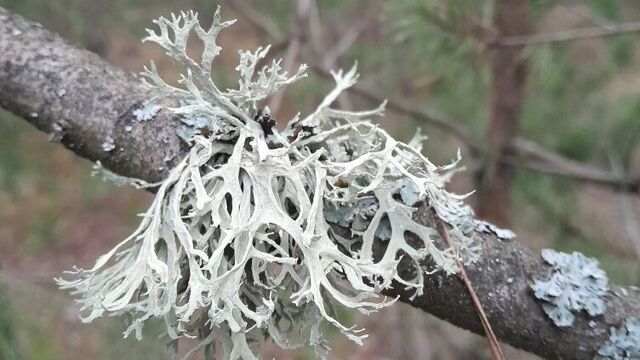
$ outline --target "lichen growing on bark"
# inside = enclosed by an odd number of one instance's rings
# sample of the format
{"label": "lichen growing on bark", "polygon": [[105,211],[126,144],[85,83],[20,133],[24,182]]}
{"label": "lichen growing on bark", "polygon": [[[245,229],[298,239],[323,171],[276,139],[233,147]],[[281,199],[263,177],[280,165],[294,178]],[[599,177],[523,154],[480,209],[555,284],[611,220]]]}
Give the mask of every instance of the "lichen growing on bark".
{"label": "lichen growing on bark", "polygon": [[627,318],[619,328],[612,327],[610,330],[610,336],[606,343],[598,350],[596,359],[627,360],[630,359],[640,359],[640,318]]}
{"label": "lichen growing on bark", "polygon": [[[109,314],[129,314],[133,320],[124,335],[141,336],[144,322],[153,317],[165,318],[167,334],[174,340],[184,336],[199,336],[202,346],[221,344],[226,358],[256,358],[258,344],[267,336],[286,349],[313,344],[321,357],[327,352],[320,325],[326,320],[354,342],[361,343],[367,334],[336,319],[336,305],[368,313],[392,304],[395,299],[379,298],[380,291],[391,286],[393,280],[421,295],[425,276],[433,271],[456,272],[456,257],[473,263],[479,252],[468,233],[477,227],[471,209],[461,201],[465,198],[447,192],[444,187],[461,156],[449,166],[436,166],[420,153],[424,137],[418,134],[406,145],[366,120],[383,114],[384,104],[374,110],[355,112],[331,108],[338,95],[357,81],[356,70],[333,72],[336,85],[311,115],[293,118],[281,134],[274,126],[259,103],[286,85],[305,77],[304,65],[291,75],[282,70],[278,59],[261,69],[255,68],[267,55],[268,48],[240,52],[238,89],[221,90],[215,83],[211,71],[213,61],[222,49],[215,43],[219,32],[234,21],[221,21],[219,9],[209,30],[201,27],[194,11],[156,20],[160,32],[150,31],[145,41],[155,42],[186,69],[178,87],[170,86],[159,76],[154,63],[141,74],[156,96],[150,102],[168,97],[177,105],[172,111],[183,116],[185,124],[198,129],[184,138],[192,144],[189,154],[168,173],[136,231],[101,258],[90,270],[76,269],[58,283],[78,296],[85,322]],[[417,201],[426,201],[450,227],[456,250],[437,247],[438,231],[413,220]],[[186,54],[187,39],[195,34],[205,45],[200,59],[194,60]],[[413,263],[418,271],[401,275],[396,270],[401,257]],[[336,226],[351,228],[351,237],[339,236]],[[383,248],[382,256],[373,256],[375,247]],[[409,244],[405,236],[413,234],[414,241]],[[432,268],[423,269],[427,259]]]}
{"label": "lichen growing on bark", "polygon": [[572,312],[584,310],[591,316],[596,316],[604,313],[606,306],[603,298],[608,290],[608,280],[604,271],[600,269],[598,261],[587,257],[577,252],[570,254],[558,252],[550,249],[544,249],[541,254],[544,261],[553,266],[553,272],[549,280],[536,280],[531,286],[536,298],[543,300],[543,310],[556,325],[560,327],[572,326],[575,317]]}

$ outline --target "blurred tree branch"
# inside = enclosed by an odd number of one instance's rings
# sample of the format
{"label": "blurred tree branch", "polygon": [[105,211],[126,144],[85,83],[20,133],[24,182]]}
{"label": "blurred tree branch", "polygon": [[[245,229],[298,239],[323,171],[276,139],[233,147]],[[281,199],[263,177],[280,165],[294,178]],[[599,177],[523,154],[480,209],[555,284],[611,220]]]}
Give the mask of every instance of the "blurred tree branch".
{"label": "blurred tree branch", "polygon": [[490,27],[484,26],[481,22],[474,19],[464,19],[461,21],[453,21],[450,19],[446,18],[446,12],[441,9],[440,13],[436,14],[431,11],[425,6],[420,6],[419,11],[420,15],[430,24],[434,26],[444,33],[451,35],[461,40],[472,39],[481,44],[486,43],[488,39],[495,36],[495,30]]}
{"label": "blurred tree branch", "polygon": [[508,47],[538,45],[579,40],[592,38],[607,37],[629,33],[640,32],[640,22],[623,23],[603,24],[596,27],[589,27],[573,29],[562,31],[535,34],[503,37],[489,44]]}
{"label": "blurred tree branch", "polygon": [[[568,178],[578,181],[609,187],[615,190],[624,190],[631,193],[640,193],[640,175],[622,176],[602,167],[576,161],[562,156],[546,149],[533,141],[516,136],[504,149],[505,155],[501,157],[500,161],[508,165],[548,175]],[[475,159],[486,157],[487,152],[486,145],[471,136],[460,121],[432,107],[426,106],[416,107],[399,99],[386,98],[359,84],[357,84],[347,91],[353,93],[375,103],[387,102],[387,109],[425,123],[451,135],[462,142],[470,151],[470,155]],[[309,65],[311,70],[325,79],[331,79],[328,67],[324,66],[322,61],[318,62],[311,61]],[[275,43],[273,47],[276,51],[286,48],[288,39],[274,38]],[[262,23],[252,23],[259,28],[264,30]]]}
{"label": "blurred tree branch", "polygon": [[[526,27],[526,16],[520,16],[526,12],[526,4],[519,5],[521,11],[512,8],[518,7],[517,1],[497,1],[497,21],[495,29],[478,26],[472,18],[460,22],[466,25],[461,26],[429,11],[425,8],[421,8],[421,14],[430,23],[444,32],[462,39],[472,38],[485,47],[494,77],[494,85],[503,77],[503,85],[511,83],[511,86],[503,87],[502,91],[492,91],[492,102],[504,102],[503,106],[496,104],[492,105],[488,143],[498,141],[499,151],[488,150],[489,158],[485,178],[480,187],[480,215],[499,222],[505,222],[508,215],[503,209],[508,209],[508,203],[504,197],[508,191],[509,186],[503,182],[510,176],[502,171],[501,175],[492,174],[496,169],[498,162],[522,167],[547,174],[572,178],[578,180],[613,186],[616,190],[620,191],[621,203],[625,203],[630,192],[640,192],[640,177],[630,179],[627,175],[617,171],[609,171],[577,162],[547,151],[533,142],[515,137],[517,126],[513,128],[508,122],[494,123],[500,116],[509,116],[517,123],[517,111],[510,109],[516,102],[519,109],[523,100],[513,102],[515,94],[522,93],[522,89],[518,90],[512,85],[520,83],[520,89],[525,81],[517,81],[514,68],[526,66],[526,59],[517,59],[512,66],[502,61],[496,61],[496,53],[519,52],[524,46],[545,44],[616,35],[640,31],[640,22],[616,23],[597,21],[597,26],[553,32],[528,35],[512,34],[514,30],[522,32]],[[505,141],[498,135],[511,128],[511,140]],[[498,205],[493,204],[486,210],[487,199],[498,200]],[[483,191],[483,183],[494,189],[488,192]],[[502,214],[490,215],[503,208]],[[505,15],[501,13],[506,10],[510,13]],[[520,79],[527,76],[520,74]],[[633,241],[634,249],[638,246]],[[506,81],[511,75],[511,81]],[[487,174],[493,179],[487,179]],[[511,48],[516,50],[503,49]]]}
{"label": "blurred tree branch", "polygon": [[228,1],[225,5],[229,6],[236,11],[242,14],[253,23],[259,26],[269,37],[274,38],[279,38],[283,37],[282,32],[278,26],[261,12],[256,9],[250,4],[245,0],[236,0],[232,1]]}
{"label": "blurred tree branch", "polygon": [[[617,190],[625,189],[631,192],[640,192],[640,177],[622,177],[608,170],[569,159],[549,151],[532,141],[517,137],[507,148],[507,155],[502,160],[508,165],[537,172],[548,175],[565,177],[584,182],[610,187]],[[432,108],[425,106],[418,108],[400,100],[392,99],[387,99],[387,109],[424,122],[440,130],[453,136],[462,142],[476,156],[482,156],[485,152],[484,146],[470,136],[460,122]],[[386,99],[357,84],[347,91],[349,91],[378,104]],[[326,78],[330,77],[329,72],[315,65],[309,66],[313,71]]]}
{"label": "blurred tree branch", "polygon": [[[309,13],[311,5],[310,0],[299,0],[294,8],[293,8],[286,52],[284,59],[283,69],[291,74],[294,70],[294,67],[300,54],[302,45],[302,27],[305,20],[309,18]],[[268,105],[273,114],[277,117],[284,94],[284,88],[271,97]]]}
{"label": "blurred tree branch", "polygon": [[[624,188],[618,193],[619,216],[622,227],[624,228],[629,242],[634,249],[636,258],[640,260],[640,222],[632,203],[631,198],[632,195]],[[606,151],[611,166],[612,172],[621,177],[625,177],[625,171],[619,156],[616,156],[611,148],[607,148]]]}
{"label": "blurred tree branch", "polygon": [[[161,110],[152,121],[139,122],[132,113],[150,96],[134,75],[110,64],[96,55],[71,45],[39,25],[0,8],[0,105],[47,133],[78,155],[93,161],[99,160],[107,167],[120,174],[152,182],[161,180],[172,166],[186,154],[187,150],[175,132],[180,122],[179,116],[165,109]],[[492,235],[477,233],[473,236],[481,246],[483,255],[479,261],[465,268],[498,338],[510,344],[549,358],[591,359],[599,347],[608,337],[608,328],[619,325],[625,318],[640,314],[640,290],[612,285],[606,298],[607,310],[603,316],[592,318],[580,313],[571,329],[556,328],[542,310],[541,303],[533,297],[529,284],[532,278],[548,278],[550,269],[540,257],[515,242],[505,242]],[[458,326],[481,334],[483,330],[463,281],[458,277],[435,274],[426,278],[424,295],[416,296],[398,284],[386,294],[444,319]],[[414,215],[421,223],[436,226],[428,204],[421,204]],[[106,140],[116,147],[108,152],[102,147]],[[398,271],[416,271],[409,266],[401,265]]]}
{"label": "blurred tree branch", "polygon": [[[635,22],[617,23],[598,21],[597,26],[580,28],[549,32],[506,36],[500,36],[499,29],[483,25],[474,19],[463,19],[457,22],[452,21],[446,18],[441,14],[436,14],[422,6],[419,10],[422,17],[428,22],[444,33],[463,40],[472,39],[481,44],[488,47],[498,46],[511,47],[538,45],[573,41],[577,40],[594,38],[609,37],[631,33],[640,32],[640,22]],[[595,22],[597,19],[589,19]]]}

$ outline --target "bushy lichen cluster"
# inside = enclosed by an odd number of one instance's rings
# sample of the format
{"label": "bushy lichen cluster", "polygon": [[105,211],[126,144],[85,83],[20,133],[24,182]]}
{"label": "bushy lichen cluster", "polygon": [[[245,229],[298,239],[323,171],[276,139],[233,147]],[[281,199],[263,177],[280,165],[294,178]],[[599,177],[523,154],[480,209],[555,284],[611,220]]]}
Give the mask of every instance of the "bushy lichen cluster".
{"label": "bushy lichen cluster", "polygon": [[627,360],[636,359],[640,359],[640,318],[629,318],[624,322],[620,328],[610,328],[610,336],[607,342],[598,350],[596,359]]}
{"label": "bushy lichen cluster", "polygon": [[577,252],[570,254],[558,252],[550,249],[544,249],[541,254],[544,260],[554,268],[550,280],[535,280],[531,287],[536,297],[544,301],[543,306],[544,311],[555,324],[560,327],[572,326],[575,317],[572,312],[584,310],[591,316],[596,316],[604,313],[606,306],[603,298],[608,290],[608,280],[604,271],[600,269],[598,261],[587,257]]}
{"label": "bushy lichen cluster", "polygon": [[[165,318],[167,334],[174,340],[184,336],[199,336],[202,346],[221,344],[226,358],[255,358],[258,344],[267,336],[286,349],[311,344],[322,354],[326,347],[321,335],[321,323],[326,320],[358,344],[366,335],[359,330],[345,325],[336,318],[335,305],[367,313],[392,304],[395,299],[382,299],[377,295],[395,281],[421,294],[424,277],[430,271],[456,272],[456,256],[472,263],[479,251],[466,233],[476,228],[471,209],[462,203],[462,197],[448,193],[444,188],[457,163],[438,168],[421,154],[422,137],[418,134],[409,144],[401,143],[365,119],[383,114],[383,107],[358,113],[331,108],[338,95],[357,81],[356,70],[332,73],[337,85],[310,116],[293,118],[280,134],[259,103],[284,86],[304,77],[305,66],[289,76],[276,60],[258,71],[257,64],[266,57],[268,48],[240,52],[238,89],[220,90],[213,80],[210,67],[221,49],[216,43],[217,34],[234,21],[222,22],[217,11],[211,29],[202,29],[194,12],[158,19],[159,33],[150,30],[146,41],[155,42],[186,69],[178,88],[164,82],[153,64],[142,75],[156,96],[151,102],[167,97],[179,105],[171,110],[184,117],[184,123],[198,130],[182,136],[192,144],[189,154],[173,169],[159,187],[154,200],[135,232],[98,260],[91,270],[76,269],[68,279],[57,282],[77,295],[86,322],[108,314],[129,314],[133,320],[124,335],[134,332],[140,338],[144,322],[153,317]],[[437,231],[413,220],[415,202],[426,201],[449,226],[457,250],[436,247]],[[194,35],[205,43],[201,59],[195,60],[187,55],[187,39]],[[415,264],[416,271],[401,276],[396,270],[401,257]],[[343,235],[345,226],[351,229],[349,236]],[[428,259],[431,269],[422,269]]]}

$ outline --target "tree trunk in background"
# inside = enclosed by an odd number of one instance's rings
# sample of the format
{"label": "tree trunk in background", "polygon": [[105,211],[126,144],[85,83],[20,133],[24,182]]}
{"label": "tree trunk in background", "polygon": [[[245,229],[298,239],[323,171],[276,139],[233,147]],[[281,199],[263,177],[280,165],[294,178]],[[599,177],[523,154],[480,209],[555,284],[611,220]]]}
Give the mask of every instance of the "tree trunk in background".
{"label": "tree trunk in background", "polygon": [[[512,170],[501,162],[501,158],[507,150],[512,140],[517,136],[519,125],[519,120],[525,96],[525,87],[527,75],[527,61],[522,55],[523,46],[504,46],[496,45],[487,50],[487,58],[490,68],[492,79],[490,94],[489,122],[487,134],[488,154],[486,165],[479,179],[477,211],[479,217],[503,226],[508,226],[510,221],[510,195],[513,178]],[[495,27],[498,37],[521,35],[528,33],[529,28],[527,0],[496,0]]]}

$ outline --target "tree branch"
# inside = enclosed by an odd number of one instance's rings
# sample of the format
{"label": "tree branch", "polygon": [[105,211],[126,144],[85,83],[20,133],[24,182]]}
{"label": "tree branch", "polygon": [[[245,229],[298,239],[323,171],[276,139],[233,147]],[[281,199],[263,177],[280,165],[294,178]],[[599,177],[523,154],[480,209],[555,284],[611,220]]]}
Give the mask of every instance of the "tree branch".
{"label": "tree branch", "polygon": [[445,14],[437,14],[432,12],[426,7],[420,7],[417,11],[426,21],[437,28],[445,34],[448,34],[460,40],[472,39],[479,44],[484,44],[487,39],[495,36],[495,30],[489,27],[484,26],[479,22],[474,19],[463,19],[457,23],[448,19],[443,16]]}
{"label": "tree branch", "polygon": [[530,35],[503,37],[491,45],[505,46],[509,47],[514,46],[520,46],[537,45],[571,41],[583,39],[603,37],[608,37],[627,33],[640,32],[640,22],[630,22],[626,23],[607,24],[595,27],[587,27],[547,33],[541,33]]}
{"label": "tree branch", "polygon": [[[295,71],[294,67],[300,54],[302,45],[301,43],[302,29],[303,22],[308,18],[309,9],[311,5],[309,0],[300,0],[293,9],[288,42],[283,69],[289,73],[293,73]],[[284,95],[284,89],[281,89],[269,99],[269,105],[270,109],[275,116],[278,117],[280,108]]]}
{"label": "tree branch", "polygon": [[591,27],[546,33],[535,34],[533,35],[511,36],[501,38],[491,45],[506,46],[517,46],[538,45],[578,40],[583,39],[588,39],[618,35],[631,33],[640,31],[640,21],[624,23],[603,25],[595,27]]}
{"label": "tree branch", "polygon": [[[459,39],[472,39],[480,43],[484,43],[490,46],[512,47],[549,44],[553,43],[566,42],[584,39],[608,37],[631,33],[640,32],[640,22],[613,23],[609,22],[596,24],[597,26],[572,29],[550,32],[546,32],[524,35],[503,36],[496,39],[496,33],[495,29],[484,27],[478,24],[472,19],[467,21],[466,27],[459,26],[431,12],[425,8],[420,8],[419,12],[425,20],[439,29],[444,33],[449,34]],[[570,11],[572,10],[568,7],[564,7]]]}
{"label": "tree branch", "polygon": [[[80,156],[94,161],[98,160],[117,173],[150,181],[160,180],[167,172],[169,167],[186,153],[175,133],[180,119],[166,110],[162,110],[149,122],[139,122],[132,113],[148,96],[134,76],[106,62],[95,55],[73,46],[38,25],[0,8],[0,105],[25,119],[38,128],[59,138],[65,146]],[[609,327],[619,325],[626,317],[640,315],[640,292],[635,288],[622,289],[614,284],[606,298],[607,309],[604,315],[592,319],[578,313],[573,327],[562,329],[555,327],[542,311],[541,303],[532,296],[528,283],[534,278],[546,278],[550,270],[541,259],[516,243],[502,241],[494,236],[478,233],[473,236],[481,245],[483,254],[479,262],[466,268],[469,278],[472,282],[499,339],[515,346],[549,358],[591,359],[598,348],[608,337]],[[414,298],[411,292],[398,285],[387,293],[463,328],[482,334],[482,327],[464,284],[459,277],[435,274],[426,278],[424,295]],[[426,204],[421,204],[416,214],[421,223],[435,227],[435,220]],[[115,150],[104,151],[101,144],[112,140]],[[412,271],[409,267],[402,265],[399,271]]]}
{"label": "tree branch", "polygon": [[245,0],[237,0],[231,1],[225,4],[249,19],[250,21],[258,26],[267,34],[272,38],[282,38],[283,35],[282,32],[278,26],[261,12]]}
{"label": "tree branch", "polygon": [[[518,137],[509,145],[507,150],[509,154],[502,159],[506,164],[524,169],[538,172],[543,174],[570,178],[579,181],[610,187],[617,190],[622,190],[632,193],[640,193],[640,177],[634,176],[624,177],[605,169],[566,158],[545,149],[533,141]],[[474,156],[484,155],[485,151],[484,147],[469,135],[464,127],[460,126],[461,122],[432,108],[426,107],[418,108],[400,100],[392,99],[387,99],[387,109],[424,122],[455,137],[468,147]],[[378,103],[383,102],[385,98],[357,84],[347,91],[349,91],[371,101]],[[312,64],[309,68],[323,77],[330,77],[328,71]]]}
{"label": "tree branch", "polygon": [[548,151],[543,148],[534,142],[520,138],[516,138],[510,145],[511,156],[509,156],[504,160],[512,165],[539,172],[550,175],[566,177],[595,184],[607,186],[611,187],[617,190],[633,193],[640,193],[640,177],[627,177],[608,170],[569,159]]}
{"label": "tree branch", "polygon": [[[386,99],[378,95],[358,84],[355,85],[346,90],[376,103],[381,103],[386,100],[387,102],[386,108],[392,111],[417,119],[454,136],[470,149],[473,153],[478,153],[482,151],[481,146],[472,139],[464,127],[460,126],[458,122],[432,108],[425,108],[419,109],[401,100],[391,99]],[[310,69],[324,78],[330,79],[331,75],[329,71],[315,64],[310,64]]]}
{"label": "tree branch", "polygon": [[[186,153],[175,134],[179,124],[174,115],[167,110],[160,111],[153,121],[143,122],[136,120],[132,112],[143,106],[143,102],[150,97],[133,74],[110,64],[94,54],[71,45],[38,24],[27,21],[0,8],[0,106],[26,119],[39,129],[51,135],[52,139],[58,140],[75,153],[92,161],[100,161],[108,168],[117,169],[120,174],[156,181],[162,179],[172,161],[179,161]],[[102,144],[112,142],[116,147],[111,151],[104,151]],[[126,131],[125,126],[132,126],[131,132]]]}

